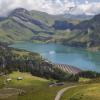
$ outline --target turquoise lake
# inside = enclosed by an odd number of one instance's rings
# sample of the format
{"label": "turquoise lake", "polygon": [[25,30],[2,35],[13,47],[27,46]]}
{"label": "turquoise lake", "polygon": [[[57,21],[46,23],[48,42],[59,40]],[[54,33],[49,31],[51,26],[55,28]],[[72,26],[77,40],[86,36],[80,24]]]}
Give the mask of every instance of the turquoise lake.
{"label": "turquoise lake", "polygon": [[64,64],[74,65],[75,66],[82,69],[89,70],[94,70],[100,72],[100,52],[92,52],[81,49],[70,47],[58,44],[52,44],[54,43],[46,44],[41,44],[25,43],[20,43],[18,44],[14,44],[9,47],[12,47],[22,49],[34,52],[40,53],[42,57],[47,59],[53,63]]}

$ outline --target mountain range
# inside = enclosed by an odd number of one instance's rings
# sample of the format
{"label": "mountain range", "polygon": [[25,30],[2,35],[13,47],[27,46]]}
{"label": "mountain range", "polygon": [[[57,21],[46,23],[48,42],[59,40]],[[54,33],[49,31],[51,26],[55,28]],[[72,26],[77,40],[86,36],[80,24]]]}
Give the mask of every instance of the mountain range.
{"label": "mountain range", "polygon": [[100,15],[93,16],[81,15],[51,15],[44,12],[34,11],[29,11],[25,9],[21,8],[16,8],[18,9],[13,10],[6,18],[0,17],[0,41],[3,42],[12,43],[22,41],[32,41],[53,42],[60,43],[66,45],[82,47],[87,48],[99,48],[100,42]]}

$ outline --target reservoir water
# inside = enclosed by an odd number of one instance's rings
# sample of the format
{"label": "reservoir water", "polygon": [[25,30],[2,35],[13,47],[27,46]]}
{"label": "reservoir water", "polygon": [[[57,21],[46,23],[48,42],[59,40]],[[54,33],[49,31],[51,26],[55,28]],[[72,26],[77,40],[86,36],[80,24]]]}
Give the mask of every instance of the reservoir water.
{"label": "reservoir water", "polygon": [[22,49],[34,52],[40,53],[40,55],[44,58],[45,58],[54,63],[61,64],[66,64],[73,65],[79,68],[89,70],[94,70],[100,72],[100,52],[92,52],[81,49],[70,47],[58,44],[51,43],[49,44],[38,44],[28,43],[24,42],[26,43],[22,43],[10,45],[10,47],[19,48],[17,49]]}

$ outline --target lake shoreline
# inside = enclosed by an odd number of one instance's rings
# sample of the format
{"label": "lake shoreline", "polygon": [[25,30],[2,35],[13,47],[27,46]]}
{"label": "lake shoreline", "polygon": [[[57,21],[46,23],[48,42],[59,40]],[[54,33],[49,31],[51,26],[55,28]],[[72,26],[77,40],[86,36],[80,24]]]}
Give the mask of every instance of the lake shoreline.
{"label": "lake shoreline", "polygon": [[[39,53],[43,58],[48,60],[52,62],[53,63],[62,64],[66,64],[76,66],[81,69],[86,70],[91,70],[96,71],[100,70],[99,67],[100,63],[99,65],[99,57],[100,53],[98,52],[94,52],[85,50],[81,48],[79,48],[71,47],[59,44],[52,43],[48,43],[44,44],[45,43],[40,44],[42,43],[38,43],[34,44],[36,43],[27,42],[24,42],[20,43],[16,43],[12,45],[9,45],[9,47],[13,47],[14,48],[26,50],[26,51]],[[82,63],[82,64],[79,63],[83,62]],[[96,65],[94,64],[97,63]],[[85,59],[84,57],[85,55]],[[93,56],[95,57],[92,57]]]}

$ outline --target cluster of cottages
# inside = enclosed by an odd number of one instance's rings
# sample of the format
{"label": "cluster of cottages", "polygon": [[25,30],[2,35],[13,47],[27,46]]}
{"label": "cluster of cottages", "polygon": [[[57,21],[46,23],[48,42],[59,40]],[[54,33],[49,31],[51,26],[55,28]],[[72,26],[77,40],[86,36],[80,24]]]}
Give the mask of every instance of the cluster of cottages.
{"label": "cluster of cottages", "polygon": [[[23,80],[23,77],[17,77],[16,80]],[[7,78],[6,81],[8,82],[12,81],[12,78]]]}

